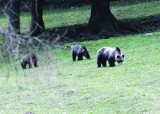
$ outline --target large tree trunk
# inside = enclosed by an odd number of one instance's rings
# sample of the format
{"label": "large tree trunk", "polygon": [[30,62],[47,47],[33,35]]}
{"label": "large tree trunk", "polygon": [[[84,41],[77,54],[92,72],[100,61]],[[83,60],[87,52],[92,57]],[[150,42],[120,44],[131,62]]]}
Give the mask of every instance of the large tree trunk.
{"label": "large tree trunk", "polygon": [[9,27],[8,31],[9,33],[20,34],[20,1],[22,0],[10,0],[10,5],[9,20]]}
{"label": "large tree trunk", "polygon": [[110,0],[91,0],[92,4],[91,14],[88,25],[88,31],[92,33],[93,34],[105,33],[106,34],[111,34],[115,33],[120,30],[119,26],[119,22],[117,20],[113,15],[111,12],[110,7]]}
{"label": "large tree trunk", "polygon": [[32,16],[30,30],[30,35],[33,36],[37,36],[44,32],[45,28],[43,20],[43,6],[45,2],[45,0],[32,0]]}

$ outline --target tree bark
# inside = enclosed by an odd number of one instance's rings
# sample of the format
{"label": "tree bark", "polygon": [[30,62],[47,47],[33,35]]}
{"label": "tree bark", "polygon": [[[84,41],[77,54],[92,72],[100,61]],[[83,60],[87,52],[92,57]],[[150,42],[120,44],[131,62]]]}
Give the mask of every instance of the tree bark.
{"label": "tree bark", "polygon": [[91,0],[92,5],[91,14],[88,25],[88,31],[93,34],[105,33],[106,34],[113,34],[120,30],[119,26],[119,22],[118,21],[113,15],[111,12],[110,7],[110,0]]}
{"label": "tree bark", "polygon": [[31,19],[30,34],[32,36],[37,36],[44,32],[45,28],[43,20],[43,6],[45,2],[45,0],[32,0],[32,15]]}
{"label": "tree bark", "polygon": [[9,27],[8,31],[9,33],[20,34],[20,1],[22,0],[10,0],[10,5],[9,20]]}

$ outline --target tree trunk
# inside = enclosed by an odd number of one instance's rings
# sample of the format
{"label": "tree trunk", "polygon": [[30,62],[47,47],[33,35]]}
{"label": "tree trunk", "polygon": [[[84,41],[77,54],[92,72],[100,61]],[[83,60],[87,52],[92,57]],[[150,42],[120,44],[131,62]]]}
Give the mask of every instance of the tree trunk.
{"label": "tree trunk", "polygon": [[32,36],[37,36],[44,32],[45,28],[43,20],[43,6],[45,2],[45,0],[32,0],[32,15],[31,19],[30,34]]}
{"label": "tree trunk", "polygon": [[108,34],[113,34],[120,30],[119,26],[119,22],[117,20],[113,15],[111,12],[110,7],[110,0],[91,0],[92,5],[91,14],[88,25],[88,31],[93,34],[97,34],[101,33]]}
{"label": "tree trunk", "polygon": [[20,1],[22,0],[10,0],[10,5],[9,20],[9,27],[8,31],[9,33],[20,34]]}

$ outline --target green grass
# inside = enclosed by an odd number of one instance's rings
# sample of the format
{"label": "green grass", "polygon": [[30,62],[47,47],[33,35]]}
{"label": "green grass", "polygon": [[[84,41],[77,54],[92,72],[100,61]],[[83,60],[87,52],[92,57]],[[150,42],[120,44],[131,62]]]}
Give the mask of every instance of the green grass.
{"label": "green grass", "polygon": [[[1,75],[0,94],[1,92],[0,101],[0,113],[13,114],[23,113],[29,111],[34,112],[39,114],[54,113],[70,113],[74,114],[89,113],[98,114],[99,112],[104,113],[122,113],[120,114],[129,113],[151,113],[158,114],[159,112],[160,86],[159,81],[160,83],[159,73],[160,75],[159,67],[160,63],[159,59],[160,55],[160,51],[159,32],[148,35],[146,34],[138,35],[112,38],[108,39],[104,39],[95,41],[79,42],[73,42],[73,44],[78,44],[87,45],[91,53],[91,60],[87,60],[72,62],[71,58],[71,54],[70,50],[61,49],[53,49],[53,59],[55,60],[60,56],[58,62],[49,65],[48,67],[46,63],[47,59],[40,58],[41,62],[39,68],[30,69],[23,71],[20,67],[18,61],[14,62],[11,64],[7,63],[5,66],[5,63],[1,64]],[[120,47],[126,58],[124,63],[120,66],[118,65],[113,68],[109,67],[103,68],[97,68],[96,63],[96,58],[95,58],[97,50],[103,46],[116,46]],[[17,71],[15,70],[15,66],[18,66]]]}
{"label": "green grass", "polygon": [[[37,68],[22,70],[19,64],[19,59],[11,59],[11,61],[4,61],[3,58],[0,62],[0,114],[23,114],[26,112],[32,112],[36,114],[61,114],[65,113],[70,114],[117,114],[115,113],[124,114],[138,114],[149,113],[158,114],[160,111],[159,107],[160,105],[160,80],[159,76],[160,72],[159,68],[160,62],[160,32],[149,33],[144,34],[123,36],[91,41],[66,43],[65,45],[76,44],[86,45],[90,51],[91,56],[91,60],[87,60],[72,62],[71,55],[71,51],[63,48],[63,46],[51,49],[53,53],[52,60],[48,59],[48,56],[46,52],[39,54],[39,67]],[[89,6],[84,6],[86,7],[64,10],[45,11],[44,19],[46,22],[46,28],[50,28],[55,27],[71,25],[77,23],[86,23],[89,16]],[[116,67],[97,68],[96,61],[96,56],[97,50],[104,46],[119,46],[125,56],[125,62],[121,65],[116,64]],[[121,6],[112,8],[115,13],[120,13],[119,19],[138,18],[143,18],[152,15],[158,15],[158,3],[151,2],[141,5]],[[21,15],[24,28],[27,28],[29,23],[29,14],[27,13]],[[143,15],[137,12],[141,11],[149,11]],[[0,22],[5,22],[5,18],[0,18]],[[130,16],[128,12],[132,10],[136,13],[131,13]],[[70,19],[69,16],[73,16],[74,17]],[[144,8],[144,5],[149,6]],[[155,12],[155,6],[157,9]],[[5,26],[5,23],[1,24]]]}
{"label": "green grass", "polygon": [[134,19],[145,18],[149,16],[153,16],[156,15],[156,16],[160,15],[160,13],[158,12],[160,9],[158,3],[159,5],[160,1],[152,1],[154,2],[137,3],[137,4],[122,6],[116,7],[112,7],[112,11],[116,17],[117,18],[121,20],[122,19]]}

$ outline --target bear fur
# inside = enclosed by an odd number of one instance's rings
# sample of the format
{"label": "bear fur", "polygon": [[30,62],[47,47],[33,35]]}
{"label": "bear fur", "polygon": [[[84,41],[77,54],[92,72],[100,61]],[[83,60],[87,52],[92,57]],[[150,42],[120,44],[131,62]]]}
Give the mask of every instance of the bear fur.
{"label": "bear fur", "polygon": [[22,57],[20,64],[21,62],[21,65],[22,69],[26,69],[26,68],[28,64],[29,68],[32,68],[32,64],[35,66],[33,67],[38,67],[38,60],[37,56],[33,53],[30,54],[30,53],[27,54]]}
{"label": "bear fur", "polygon": [[118,62],[120,65],[124,60],[124,56],[121,52],[121,50],[117,47],[103,47],[99,49],[97,53],[97,66],[100,67],[101,67],[101,65],[104,67],[106,67],[106,63],[108,60],[108,62],[110,66],[110,67],[114,67],[115,66],[115,62]]}

